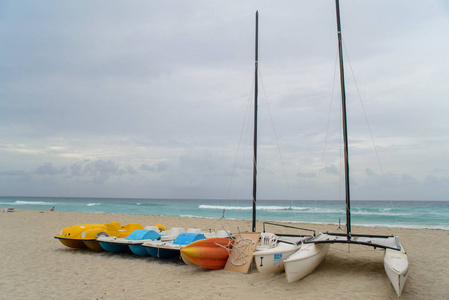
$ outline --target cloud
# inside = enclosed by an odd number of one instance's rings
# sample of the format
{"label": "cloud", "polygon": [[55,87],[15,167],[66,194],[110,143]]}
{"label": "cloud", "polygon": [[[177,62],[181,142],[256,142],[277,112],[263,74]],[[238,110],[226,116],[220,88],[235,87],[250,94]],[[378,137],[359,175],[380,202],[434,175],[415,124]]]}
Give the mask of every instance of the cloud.
{"label": "cloud", "polygon": [[323,168],[324,172],[328,174],[336,175],[340,174],[340,170],[334,165],[333,165]]}
{"label": "cloud", "polygon": [[41,175],[49,175],[53,176],[55,175],[64,174],[67,172],[66,167],[58,168],[54,166],[51,162],[48,162],[43,165],[37,168],[33,171],[34,174]]}
{"label": "cloud", "polygon": [[426,179],[425,183],[431,186],[437,187],[441,187],[441,188],[449,186],[449,178],[445,176],[446,177],[437,177],[432,175],[428,175],[427,177],[426,175]]}
{"label": "cloud", "polygon": [[13,170],[9,171],[2,171],[1,170],[0,175],[7,176],[14,176],[12,177],[18,176],[22,176],[26,175],[26,172],[22,170]]}
{"label": "cloud", "polygon": [[169,164],[165,162],[159,162],[152,165],[144,164],[143,163],[140,167],[141,170],[149,172],[163,172],[168,170],[169,168]]}
{"label": "cloud", "polygon": [[83,164],[81,174],[85,177],[91,177],[94,183],[103,183],[107,181],[111,177],[119,177],[128,172],[120,168],[118,164],[110,160],[97,160],[95,161],[87,161]]}
{"label": "cloud", "polygon": [[315,174],[310,172],[306,173],[302,172],[298,172],[295,174],[299,177],[308,178],[315,178],[318,176]]}
{"label": "cloud", "polygon": [[[132,167],[122,168],[116,163],[111,160],[100,160],[102,159],[93,161],[87,160],[75,162],[69,166],[56,167],[52,162],[48,162],[40,166],[30,173],[39,176],[45,175],[54,177],[64,175],[66,179],[73,178],[80,178],[86,181],[91,180],[95,183],[104,183],[113,177],[119,177],[128,174],[135,175],[137,172]],[[16,171],[14,174],[25,174],[25,171],[20,172]],[[8,175],[12,175],[7,173],[6,173]]]}

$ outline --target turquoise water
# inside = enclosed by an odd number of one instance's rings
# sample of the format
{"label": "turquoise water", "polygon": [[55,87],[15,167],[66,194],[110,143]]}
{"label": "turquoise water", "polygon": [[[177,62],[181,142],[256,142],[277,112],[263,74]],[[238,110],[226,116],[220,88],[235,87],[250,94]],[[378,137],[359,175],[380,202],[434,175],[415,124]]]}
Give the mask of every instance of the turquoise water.
{"label": "turquoise water", "polygon": [[[39,198],[17,197],[0,197],[0,207],[5,209],[9,207],[40,210],[48,210],[55,205],[57,211],[121,214],[131,214],[159,216],[218,218],[223,216],[227,219],[239,219],[250,220],[252,216],[252,200],[200,200],[160,199],[118,199],[96,198]],[[380,226],[406,228],[428,228],[449,230],[449,202],[421,201],[351,201],[351,215],[352,225]],[[286,221],[303,223],[336,224],[341,220],[341,225],[346,222],[344,201],[286,201],[282,200],[272,201],[263,200],[257,202],[257,220],[266,221]]]}

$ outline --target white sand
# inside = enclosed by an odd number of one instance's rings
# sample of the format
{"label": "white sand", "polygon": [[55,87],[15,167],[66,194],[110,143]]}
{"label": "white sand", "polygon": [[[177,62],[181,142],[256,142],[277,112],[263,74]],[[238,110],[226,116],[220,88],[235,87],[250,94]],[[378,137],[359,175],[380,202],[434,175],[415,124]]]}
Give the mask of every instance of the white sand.
{"label": "white sand", "polygon": [[[214,271],[186,265],[182,261],[172,260],[166,261],[148,257],[139,257],[128,254],[117,254],[105,252],[94,252],[88,249],[73,249],[66,247],[54,238],[59,230],[70,225],[118,221],[122,224],[137,222],[144,226],[159,223],[169,227],[225,228],[233,232],[239,227],[243,232],[250,229],[250,221],[241,221],[123,215],[57,212],[30,210],[17,210],[13,213],[0,213],[1,242],[0,255],[2,259],[0,275],[0,299],[198,299],[397,299],[396,294],[383,269],[383,251],[353,245],[349,254],[347,245],[332,245],[327,257],[314,273],[296,283],[288,283],[284,273],[273,275],[260,274],[254,267],[247,275],[222,270]],[[409,256],[409,275],[401,299],[449,299],[449,231],[439,230],[354,227],[353,233],[398,235]],[[336,231],[335,225],[308,225],[300,225],[320,231]],[[286,230],[272,230],[278,233]],[[263,230],[260,222],[258,230]]]}

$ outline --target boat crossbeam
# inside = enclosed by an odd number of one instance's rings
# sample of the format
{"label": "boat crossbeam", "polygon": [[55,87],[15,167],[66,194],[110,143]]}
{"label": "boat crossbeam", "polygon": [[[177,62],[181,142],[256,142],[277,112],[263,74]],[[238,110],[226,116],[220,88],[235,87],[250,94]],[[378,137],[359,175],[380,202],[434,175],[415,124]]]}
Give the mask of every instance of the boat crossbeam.
{"label": "boat crossbeam", "polygon": [[353,244],[357,245],[370,246],[375,248],[390,249],[400,251],[402,248],[396,236],[390,235],[392,236],[378,235],[374,235],[352,234],[349,240],[346,234],[336,233],[322,233],[317,236],[308,240],[304,241],[304,243],[325,244],[334,244],[338,243],[345,244]]}

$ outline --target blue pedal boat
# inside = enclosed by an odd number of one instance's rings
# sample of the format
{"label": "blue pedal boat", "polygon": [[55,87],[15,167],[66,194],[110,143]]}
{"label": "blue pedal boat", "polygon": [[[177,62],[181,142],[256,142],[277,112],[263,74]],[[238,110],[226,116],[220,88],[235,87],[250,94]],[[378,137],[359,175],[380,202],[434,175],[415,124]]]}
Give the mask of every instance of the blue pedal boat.
{"label": "blue pedal boat", "polygon": [[120,253],[131,252],[136,255],[143,256],[149,256],[149,253],[141,245],[145,242],[160,239],[162,235],[159,233],[159,229],[156,227],[152,229],[141,229],[135,230],[129,234],[129,236],[125,238],[111,237],[102,237],[96,238],[102,248],[106,251],[116,253]]}
{"label": "blue pedal boat", "polygon": [[178,235],[174,241],[161,241],[159,240],[155,241],[151,241],[143,243],[142,246],[145,247],[149,254],[154,257],[159,258],[165,259],[170,258],[180,257],[180,252],[181,248],[189,244],[198,240],[204,239],[207,237],[201,233],[197,233],[185,232]]}

